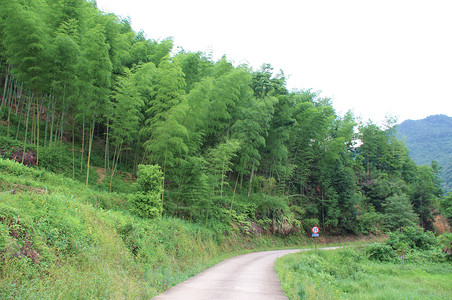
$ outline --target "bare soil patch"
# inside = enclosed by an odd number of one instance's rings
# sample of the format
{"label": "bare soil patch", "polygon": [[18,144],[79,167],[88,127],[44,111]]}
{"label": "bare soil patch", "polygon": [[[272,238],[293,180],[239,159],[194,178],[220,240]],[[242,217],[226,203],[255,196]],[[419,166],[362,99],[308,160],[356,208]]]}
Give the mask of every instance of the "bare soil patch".
{"label": "bare soil patch", "polygon": [[101,184],[106,177],[106,173],[104,168],[97,168],[99,167],[95,168],[97,175],[98,173],[98,178],[97,183]]}
{"label": "bare soil patch", "polygon": [[436,215],[434,218],[434,228],[436,233],[438,234],[442,234],[447,232],[451,232],[451,228],[446,218],[442,215]]}

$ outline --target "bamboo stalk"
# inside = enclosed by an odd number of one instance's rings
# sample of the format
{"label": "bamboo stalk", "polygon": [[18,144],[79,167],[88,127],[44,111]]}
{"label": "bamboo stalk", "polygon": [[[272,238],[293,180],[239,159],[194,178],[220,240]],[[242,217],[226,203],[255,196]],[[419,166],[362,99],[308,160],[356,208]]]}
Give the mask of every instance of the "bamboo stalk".
{"label": "bamboo stalk", "polygon": [[[5,101],[5,97],[7,89],[9,77],[10,66],[11,67],[9,63],[8,65],[8,70],[6,72],[4,88],[3,93],[2,100],[0,104],[0,110],[3,106]],[[5,104],[6,106],[6,103]]]}
{"label": "bamboo stalk", "polygon": [[109,170],[109,155],[106,154],[109,152],[109,118],[107,121],[106,138],[105,146],[105,150],[104,167],[106,173],[108,168]]}
{"label": "bamboo stalk", "polygon": [[110,176],[109,192],[111,192],[111,188],[113,175],[115,170],[115,163],[114,163],[116,158],[117,152],[117,148],[118,148],[116,145],[114,154],[113,159],[113,163],[112,170]]}
{"label": "bamboo stalk", "polygon": [[63,141],[64,127],[64,122],[65,112],[65,108],[63,107],[62,116],[61,114],[60,130],[59,135],[60,149],[62,146]]}
{"label": "bamboo stalk", "polygon": [[254,174],[255,169],[254,171],[255,165],[253,161],[252,169],[250,177],[249,186],[248,193],[248,197],[250,197],[252,188],[252,182]]}
{"label": "bamboo stalk", "polygon": [[95,123],[94,121],[94,117],[93,116],[92,127],[91,125],[92,129],[90,131],[90,138],[88,154],[87,171],[86,182],[86,186],[88,186],[89,173],[90,161],[91,152],[93,139]]}
{"label": "bamboo stalk", "polygon": [[59,119],[57,115],[57,120],[56,122],[54,135],[52,143],[56,146],[58,140],[59,132],[59,128],[60,124],[59,126],[60,120],[61,119],[60,117]]}
{"label": "bamboo stalk", "polygon": [[[50,101],[48,100],[46,116],[45,132],[44,141],[44,146],[48,145],[47,144],[47,136],[49,120],[50,103]],[[49,98],[48,96],[47,98]]]}
{"label": "bamboo stalk", "polygon": [[11,123],[10,119],[12,108],[12,102],[13,94],[16,88],[16,87],[14,84],[14,80],[12,80],[10,84],[10,86],[8,94],[8,101],[9,105],[7,121],[7,136],[9,139],[10,135],[10,123]]}
{"label": "bamboo stalk", "polygon": [[[32,106],[31,111],[32,109],[32,115],[31,122],[32,120],[31,133],[30,142],[31,144],[35,144],[35,117],[36,117],[34,113],[34,109]],[[32,104],[33,105],[34,105],[33,101]]]}
{"label": "bamboo stalk", "polygon": [[36,112],[37,122],[36,126],[37,126],[36,134],[36,138],[37,152],[36,165],[40,164],[39,163],[39,129],[40,121],[39,123],[40,118],[39,109],[39,97],[36,97]]}
{"label": "bamboo stalk", "polygon": [[[52,144],[53,136],[53,131],[55,119],[55,101],[52,102],[52,120],[50,129],[49,146],[53,145]],[[52,99],[54,100],[54,98],[51,94],[51,101]]]}
{"label": "bamboo stalk", "polygon": [[122,147],[122,142],[119,148],[119,150],[116,156],[116,151],[117,147],[115,148],[116,164],[114,159],[113,158],[113,163],[111,175],[110,180],[109,192],[111,192],[112,180],[113,177],[117,169],[117,166],[119,158],[121,153]]}
{"label": "bamboo stalk", "polygon": [[29,102],[27,112],[26,127],[25,131],[24,146],[22,150],[23,150],[22,158],[21,162],[23,165],[24,161],[25,154],[26,148],[27,136],[28,132],[28,128],[29,112],[30,112],[32,97]]}
{"label": "bamboo stalk", "polygon": [[[19,89],[16,89],[16,97],[15,97],[17,102],[15,114],[17,117],[18,111],[18,107],[19,109],[20,104],[18,99],[21,98],[23,90],[23,83],[21,83],[21,85]],[[25,105],[25,103],[22,104]]]}
{"label": "bamboo stalk", "polygon": [[233,195],[231,202],[229,214],[229,218],[231,218],[232,211],[233,207],[234,200],[236,192],[236,188],[238,183],[239,176],[237,174],[237,176],[234,188]]}
{"label": "bamboo stalk", "polygon": [[17,124],[16,133],[15,139],[17,142],[18,138],[20,125],[21,124],[22,114],[19,115],[19,120]]}
{"label": "bamboo stalk", "polygon": [[64,131],[64,125],[65,109],[66,87],[66,83],[64,83],[63,92],[63,103],[62,108],[61,121],[60,138],[60,149],[62,146]]}
{"label": "bamboo stalk", "polygon": [[75,132],[75,120],[74,120],[72,128],[72,178],[74,181],[75,177],[75,144],[74,140]]}
{"label": "bamboo stalk", "polygon": [[82,140],[81,157],[80,168],[80,172],[82,172],[83,163],[84,151],[85,132],[85,117],[83,112],[82,132]]}

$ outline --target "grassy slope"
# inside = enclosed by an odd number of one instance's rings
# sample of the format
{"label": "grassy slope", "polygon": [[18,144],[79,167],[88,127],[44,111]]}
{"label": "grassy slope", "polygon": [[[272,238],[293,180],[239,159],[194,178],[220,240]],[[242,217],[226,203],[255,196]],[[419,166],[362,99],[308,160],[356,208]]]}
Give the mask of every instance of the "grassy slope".
{"label": "grassy slope", "polygon": [[130,215],[126,208],[126,200],[124,195],[93,190],[76,181],[43,170],[29,168],[12,161],[0,159],[0,298],[52,299],[57,298],[149,298],[235,253],[248,249],[265,249],[295,245],[300,241],[296,238],[286,239],[271,237],[253,238],[234,234],[227,239],[202,226],[171,218],[164,218],[160,220],[146,220]]}
{"label": "grassy slope", "polygon": [[349,249],[333,251],[320,251],[318,255],[311,252],[297,253],[286,256],[277,260],[275,269],[282,282],[282,287],[290,299],[452,299],[452,265],[448,263],[436,263],[432,262],[416,263],[408,263],[403,271],[400,264],[378,262],[370,261],[359,252]]}

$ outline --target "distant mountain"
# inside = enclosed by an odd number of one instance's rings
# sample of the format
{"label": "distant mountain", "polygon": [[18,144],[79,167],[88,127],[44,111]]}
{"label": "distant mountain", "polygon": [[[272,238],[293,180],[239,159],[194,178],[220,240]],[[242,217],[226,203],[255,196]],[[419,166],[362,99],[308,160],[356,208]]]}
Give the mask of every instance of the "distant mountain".
{"label": "distant mountain", "polygon": [[440,176],[442,183],[442,188],[449,192],[452,192],[452,118],[445,115],[433,115],[421,120],[407,120],[398,125],[398,134],[400,139],[404,140],[410,152],[411,157],[418,165],[430,164],[432,160],[436,160],[442,168]]}

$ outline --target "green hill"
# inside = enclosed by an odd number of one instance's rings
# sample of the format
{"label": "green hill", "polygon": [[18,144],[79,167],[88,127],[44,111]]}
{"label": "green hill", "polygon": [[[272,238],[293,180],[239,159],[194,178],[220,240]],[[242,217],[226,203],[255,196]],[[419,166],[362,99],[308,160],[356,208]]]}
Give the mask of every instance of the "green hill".
{"label": "green hill", "polygon": [[408,120],[401,123],[398,127],[399,137],[404,140],[409,150],[411,158],[419,165],[429,164],[434,160],[438,162],[442,169],[440,174],[440,178],[442,182],[442,188],[448,192],[452,192],[452,118],[445,115],[433,115],[421,120]]}

